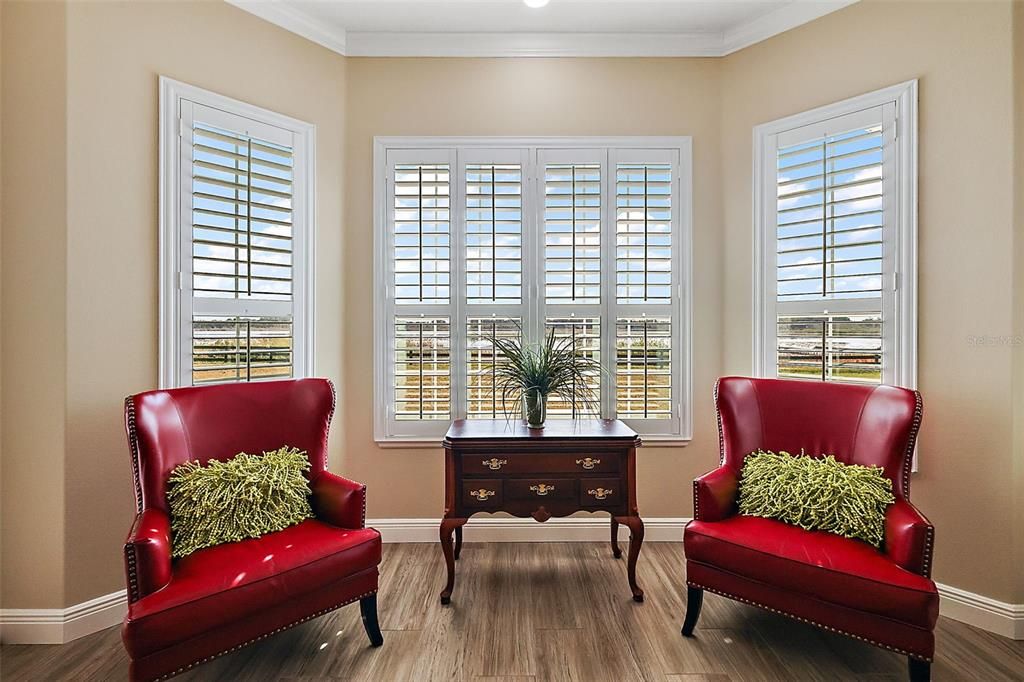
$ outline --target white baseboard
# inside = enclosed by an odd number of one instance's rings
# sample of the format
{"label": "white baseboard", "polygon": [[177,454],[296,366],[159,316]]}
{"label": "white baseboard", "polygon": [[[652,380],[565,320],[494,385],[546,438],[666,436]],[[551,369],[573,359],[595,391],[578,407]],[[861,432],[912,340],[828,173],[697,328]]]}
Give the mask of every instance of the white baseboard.
{"label": "white baseboard", "polygon": [[[528,518],[482,517],[471,519],[464,527],[464,542],[598,542],[610,540],[610,519],[606,517],[579,517],[552,518],[542,524]],[[438,543],[439,518],[419,518],[415,519],[368,519],[365,524],[381,532],[383,543]],[[684,528],[689,518],[644,518],[645,542],[681,542]],[[629,529],[620,525],[619,536],[621,541],[628,540]]]}
{"label": "white baseboard", "polygon": [[[127,607],[126,592],[122,590],[63,609],[0,609],[0,642],[7,644],[62,644],[117,624],[123,620]],[[470,519],[464,530],[464,542],[605,542],[609,536],[609,519],[602,517],[553,518],[541,525],[531,519],[493,517]],[[1024,640],[1024,604],[1011,604],[939,583],[940,613],[945,616],[1011,639]],[[438,541],[438,518],[418,518],[414,519],[367,519],[367,525],[380,531],[385,543],[433,543]],[[646,542],[680,542],[687,518],[649,518],[644,520]],[[628,541],[628,528],[620,526],[620,542]]]}
{"label": "white baseboard", "polygon": [[62,644],[120,623],[126,614],[127,598],[125,589],[63,609],[0,609],[0,642],[7,644]]}
{"label": "white baseboard", "polygon": [[1024,640],[1024,604],[1014,604],[1003,602],[958,588],[938,583],[940,598],[940,613],[944,616],[1014,640]]}

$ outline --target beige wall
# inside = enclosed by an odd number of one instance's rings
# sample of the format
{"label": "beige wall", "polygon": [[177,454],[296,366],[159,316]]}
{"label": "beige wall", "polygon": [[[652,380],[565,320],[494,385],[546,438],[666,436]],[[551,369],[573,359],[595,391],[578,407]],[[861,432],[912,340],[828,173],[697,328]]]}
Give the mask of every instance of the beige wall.
{"label": "beige wall", "polygon": [[[157,384],[157,74],[166,75],[318,124],[317,372],[339,383],[339,409],[332,434],[332,468],[370,485],[370,517],[437,517],[442,507],[442,461],[438,449],[379,449],[372,440],[372,136],[382,135],[691,135],[694,143],[694,440],[687,448],[644,448],[638,456],[640,510],[649,517],[690,516],[690,480],[717,462],[717,439],[710,393],[715,376],[750,370],[750,158],[752,125],[914,77],[921,77],[921,387],[927,401],[921,471],[914,479],[914,498],[938,525],[937,579],[1010,602],[1024,600],[1024,589],[1013,570],[1012,503],[1024,500],[1022,465],[1013,484],[1014,415],[1022,405],[1024,362],[1007,346],[972,347],[967,335],[1003,335],[1024,327],[1024,282],[1013,291],[1006,284],[1024,270],[1024,246],[1013,231],[1013,147],[1012,20],[1009,2],[881,5],[867,1],[722,59],[346,59],[222,3],[2,3],[2,137],[2,321],[2,481],[3,607],[42,608],[74,604],[124,587],[119,549],[133,512],[128,456],[121,424],[121,397]],[[638,93],[619,102],[606,93]],[[1017,45],[1024,36],[1017,8]]]}
{"label": "beige wall", "polygon": [[124,588],[120,548],[134,513],[128,453],[122,423],[122,397],[157,385],[157,228],[158,166],[157,129],[158,75],[162,74],[317,124],[318,182],[318,373],[339,380],[341,364],[341,209],[344,58],[224,3],[38,3],[30,6],[4,2],[4,196],[19,198],[4,205],[3,283],[4,337],[4,542],[4,607],[51,607],[77,603]]}
{"label": "beige wall", "polygon": [[0,600],[5,608],[27,607],[48,608],[64,606],[64,467],[66,371],[65,321],[66,301],[66,123],[65,7],[57,3],[4,2],[2,28],[2,150],[2,286],[2,394],[2,506],[3,582]]}
{"label": "beige wall", "polygon": [[[720,61],[703,59],[356,59],[348,59],[346,154],[345,274],[344,301],[347,351],[343,369],[346,409],[340,416],[345,427],[335,432],[344,438],[343,456],[335,466],[369,485],[369,517],[439,517],[443,510],[443,463],[441,449],[379,449],[373,440],[371,396],[373,383],[372,306],[372,137],[383,135],[692,135],[694,163],[694,382],[696,397],[693,444],[686,448],[643,448],[638,455],[638,495],[641,512],[652,517],[689,516],[692,477],[712,467],[717,460],[717,434],[710,397],[714,378],[720,373],[721,271],[718,93]],[[635,93],[632,97],[617,102],[609,93]]]}
{"label": "beige wall", "polygon": [[968,336],[1009,337],[1013,332],[1013,150],[1012,27],[1010,2],[936,3],[880,3],[867,0],[724,59],[722,111],[722,146],[726,280],[724,337],[726,372],[748,372],[751,366],[751,129],[753,125],[913,78],[920,78],[919,209],[919,368],[925,411],[920,450],[920,471],[912,480],[913,499],[937,526],[935,577],[939,581],[1007,601],[1019,601],[1009,533],[1013,519],[1013,395],[1010,344],[970,345]]}

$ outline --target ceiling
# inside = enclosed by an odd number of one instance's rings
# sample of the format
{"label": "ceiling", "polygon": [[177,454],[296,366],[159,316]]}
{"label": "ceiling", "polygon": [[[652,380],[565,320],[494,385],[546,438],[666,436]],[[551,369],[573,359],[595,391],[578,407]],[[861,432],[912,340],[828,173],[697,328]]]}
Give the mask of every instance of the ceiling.
{"label": "ceiling", "polygon": [[553,0],[544,8],[530,9],[520,0],[226,0],[232,4],[338,52],[352,56],[723,56],[851,4],[857,0]]}

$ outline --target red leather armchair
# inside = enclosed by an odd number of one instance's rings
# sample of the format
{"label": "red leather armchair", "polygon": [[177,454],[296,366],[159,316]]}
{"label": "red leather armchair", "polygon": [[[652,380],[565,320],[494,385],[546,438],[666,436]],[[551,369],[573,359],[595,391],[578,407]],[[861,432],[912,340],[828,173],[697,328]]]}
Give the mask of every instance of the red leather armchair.
{"label": "red leather armchair", "polygon": [[[908,656],[911,680],[929,679],[939,600],[930,572],[935,529],[909,501],[911,459],[923,411],[919,393],[886,385],[875,387],[818,382],[727,377],[718,381],[715,393],[720,439],[720,467],[694,481],[694,518],[684,530],[688,599],[682,635],[692,636],[706,590],[832,630]],[[737,514],[738,481],[744,458],[756,449],[835,455],[841,462],[880,466],[892,481],[896,502],[887,511],[884,544],[880,551],[866,543],[823,532],[808,531],[778,521]]]}
{"label": "red leather armchair", "polygon": [[[354,601],[360,601],[364,626],[373,647],[384,643],[377,621],[376,600],[381,544],[379,532],[365,527],[365,487],[326,471],[328,430],[334,407],[334,387],[325,379],[305,379],[151,391],[126,398],[125,413],[138,514],[124,546],[129,606],[121,634],[130,659],[131,680],[159,680]],[[229,457],[241,452],[258,453],[285,445],[305,450],[309,455],[312,503],[316,518],[262,537],[203,549],[178,560],[171,559],[171,535],[165,483],[173,468],[186,461]]]}

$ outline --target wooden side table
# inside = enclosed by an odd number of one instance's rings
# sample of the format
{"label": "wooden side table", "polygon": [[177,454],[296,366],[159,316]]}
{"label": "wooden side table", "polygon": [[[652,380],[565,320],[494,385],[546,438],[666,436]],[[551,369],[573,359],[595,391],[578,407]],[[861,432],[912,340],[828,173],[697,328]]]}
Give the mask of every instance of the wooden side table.
{"label": "wooden side table", "polygon": [[634,431],[618,420],[549,420],[543,430],[528,429],[521,420],[456,420],[451,426],[443,442],[445,453],[445,513],[440,525],[440,542],[447,566],[447,582],[440,596],[442,605],[450,603],[455,577],[455,564],[462,547],[462,527],[474,513],[503,511],[518,517],[531,517],[540,522],[581,511],[606,512],[611,515],[611,548],[614,558],[622,556],[616,539],[619,525],[626,525],[631,531],[627,562],[628,581],[635,601],[643,601],[643,590],[637,585],[635,570],[644,535],[644,525],[637,508],[635,489],[635,454],[642,441]]}

